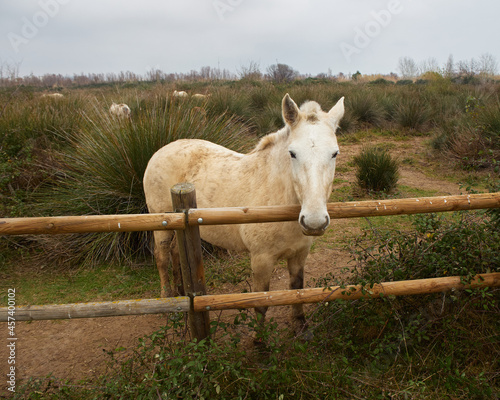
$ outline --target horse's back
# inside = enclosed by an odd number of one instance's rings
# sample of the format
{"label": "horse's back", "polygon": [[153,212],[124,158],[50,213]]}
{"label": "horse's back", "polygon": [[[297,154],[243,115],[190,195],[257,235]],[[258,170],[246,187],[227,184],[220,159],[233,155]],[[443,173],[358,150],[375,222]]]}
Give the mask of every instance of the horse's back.
{"label": "horse's back", "polygon": [[[244,155],[207,141],[191,139],[184,139],[170,143],[156,152],[149,162],[144,175],[144,189],[149,212],[158,213],[172,211],[172,207],[170,190],[176,183],[189,182],[195,184],[197,206],[201,208],[233,206],[240,205],[241,199],[234,196],[242,196],[241,188],[234,188],[235,183],[241,181],[236,178],[238,171],[238,164]],[[202,227],[201,232],[204,239],[216,245],[230,249],[239,250],[247,250],[240,239],[239,226],[226,226]]]}
{"label": "horse's back", "polygon": [[153,156],[149,162],[144,175],[144,189],[148,206],[150,212],[160,212],[171,211],[170,188],[178,183],[189,182],[195,185],[199,207],[217,207],[226,206],[224,198],[224,184],[235,181],[230,179],[230,174],[235,172],[236,166],[243,155],[216,144],[204,140],[188,139],[183,139],[171,143],[158,150]]}

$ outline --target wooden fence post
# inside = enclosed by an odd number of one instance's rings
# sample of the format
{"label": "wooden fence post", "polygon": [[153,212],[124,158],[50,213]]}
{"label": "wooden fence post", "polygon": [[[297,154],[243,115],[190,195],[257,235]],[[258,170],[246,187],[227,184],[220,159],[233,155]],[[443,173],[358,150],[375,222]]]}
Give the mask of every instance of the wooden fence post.
{"label": "wooden fence post", "polygon": [[[206,294],[205,278],[202,257],[201,240],[198,226],[187,226],[187,223],[185,229],[176,231],[184,290],[185,295],[190,297],[191,301],[190,311],[188,313],[191,333],[194,338],[201,340],[209,336],[210,332],[209,311],[198,312],[194,312],[193,301],[194,297]],[[196,200],[196,195],[194,185],[189,183],[180,183],[171,188],[171,193],[173,208],[176,212],[185,212],[187,220],[188,209],[197,207]]]}

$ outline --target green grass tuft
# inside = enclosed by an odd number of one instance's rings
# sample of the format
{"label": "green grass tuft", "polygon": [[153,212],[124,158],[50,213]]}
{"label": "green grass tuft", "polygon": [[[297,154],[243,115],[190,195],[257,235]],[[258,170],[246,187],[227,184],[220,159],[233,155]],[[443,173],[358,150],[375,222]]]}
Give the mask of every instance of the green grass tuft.
{"label": "green grass tuft", "polygon": [[398,167],[397,162],[388,154],[386,150],[379,147],[365,147],[362,151],[354,160],[357,170],[356,171],[357,183],[360,188],[369,192],[372,191],[379,192],[383,191],[390,192],[396,188],[399,176]]}

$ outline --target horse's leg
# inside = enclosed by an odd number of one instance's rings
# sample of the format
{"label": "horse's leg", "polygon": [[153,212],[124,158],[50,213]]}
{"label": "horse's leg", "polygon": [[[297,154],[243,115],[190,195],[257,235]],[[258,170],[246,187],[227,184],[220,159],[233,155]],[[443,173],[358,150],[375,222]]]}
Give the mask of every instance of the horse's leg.
{"label": "horse's leg", "polygon": [[[160,278],[161,290],[161,297],[170,297],[179,295],[178,288],[179,282],[183,282],[180,276],[180,267],[178,267],[179,259],[176,243],[173,231],[154,231],[154,242],[155,240],[154,251],[155,259]],[[172,269],[169,268],[172,261]]]}
{"label": "horse's leg", "polygon": [[[298,253],[293,257],[287,260],[290,279],[290,289],[292,290],[303,289],[304,285],[304,270],[305,262],[309,252],[308,248],[307,250]],[[297,334],[305,330],[307,326],[304,313],[303,306],[302,304],[294,304],[292,307],[292,322],[295,333]]]}
{"label": "horse's leg", "polygon": [[[271,275],[274,268],[276,262],[276,258],[266,254],[261,254],[257,255],[251,255],[252,280],[253,282],[253,291],[258,292],[269,291]],[[265,317],[268,308],[267,306],[255,307],[256,314],[261,316],[260,320],[263,324]]]}

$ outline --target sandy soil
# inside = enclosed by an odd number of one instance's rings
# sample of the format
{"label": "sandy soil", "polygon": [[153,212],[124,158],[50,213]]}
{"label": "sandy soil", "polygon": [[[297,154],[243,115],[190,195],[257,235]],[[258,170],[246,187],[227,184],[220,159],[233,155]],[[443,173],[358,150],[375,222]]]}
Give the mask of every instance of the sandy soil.
{"label": "sandy soil", "polygon": [[[136,347],[137,339],[158,330],[165,322],[166,315],[146,315],[138,316],[71,320],[20,322],[16,323],[16,334],[18,338],[16,350],[16,362],[18,382],[29,377],[43,377],[51,373],[55,377],[62,380],[70,379],[75,380],[91,377],[103,372],[109,359],[106,352],[122,346],[129,350]],[[340,275],[340,269],[349,263],[351,256],[345,251],[320,240],[307,260],[305,277],[305,281],[309,282],[330,272]],[[415,163],[402,163],[400,184],[427,190],[436,190],[435,195],[452,195],[461,193],[459,186],[444,180],[430,178],[422,172],[423,163],[415,161]],[[422,159],[414,155],[426,151],[422,138],[415,138],[408,141],[395,142],[390,153],[401,159]],[[273,275],[271,289],[286,289],[288,285],[288,274],[284,266],[279,266]],[[362,145],[343,145],[338,170],[345,170],[340,167],[360,151]],[[288,324],[288,307],[276,307],[269,310],[268,315],[275,318],[281,323]],[[0,348],[0,372],[4,378],[7,370],[8,348],[3,344]],[[347,220],[337,220],[330,228],[344,235],[353,225]],[[337,177],[350,182],[354,181],[352,172],[347,173],[337,172]],[[7,338],[7,326],[3,322],[0,326],[1,331]],[[0,396],[6,395],[4,382],[0,388]],[[338,233],[330,233],[333,237]]]}

